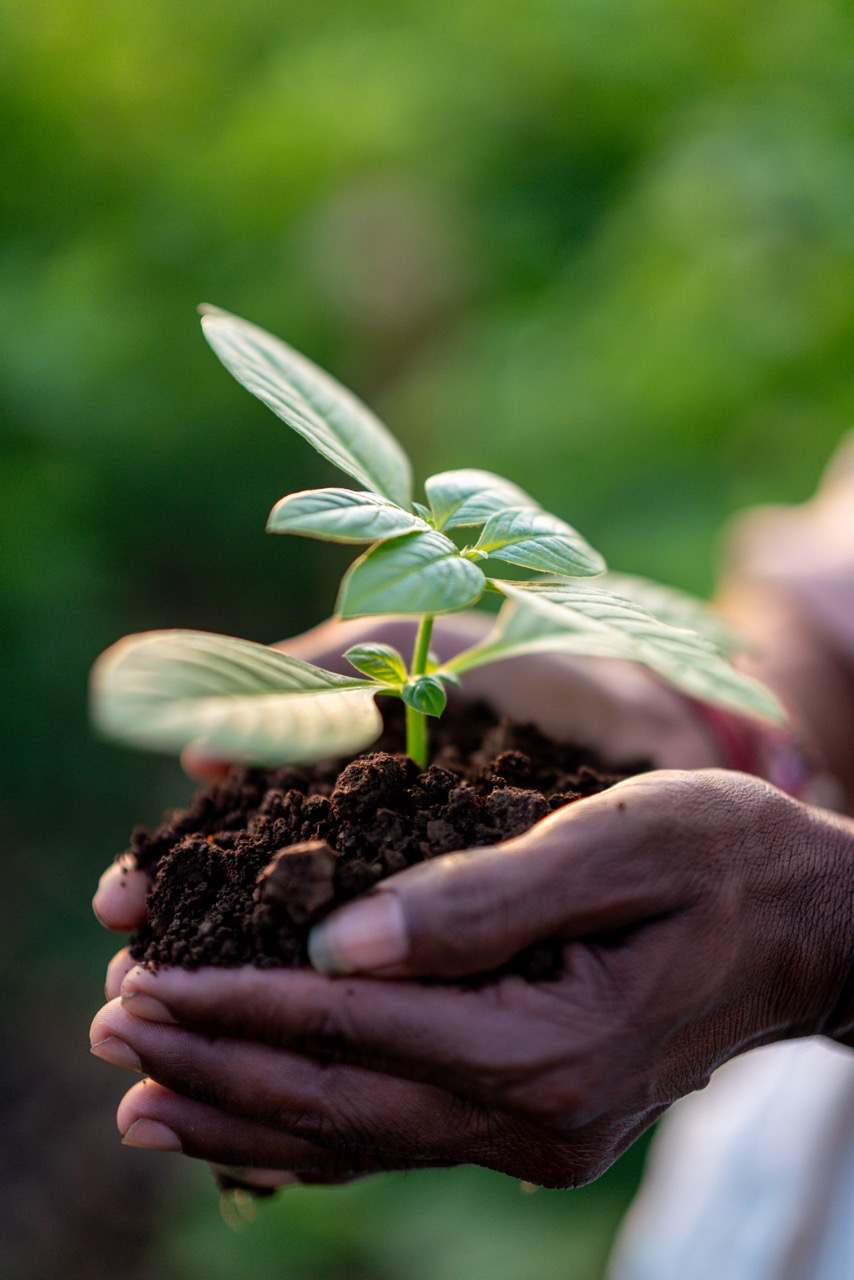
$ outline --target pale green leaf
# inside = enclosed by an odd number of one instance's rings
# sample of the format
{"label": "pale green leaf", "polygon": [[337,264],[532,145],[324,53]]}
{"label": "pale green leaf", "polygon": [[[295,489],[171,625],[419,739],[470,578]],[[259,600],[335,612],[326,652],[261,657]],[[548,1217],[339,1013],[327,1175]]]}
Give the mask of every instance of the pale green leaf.
{"label": "pale green leaf", "polygon": [[267,532],[295,534],[344,543],[361,543],[378,541],[416,530],[425,531],[430,527],[422,520],[381,495],[338,488],[325,488],[291,494],[281,499],[272,509],[267,524]]}
{"label": "pale green leaf", "polygon": [[576,530],[558,518],[546,512],[522,508],[513,508],[496,512],[484,527],[474,549],[490,557],[541,572],[571,576],[589,576],[601,574],[606,568],[604,560]]}
{"label": "pale green leaf", "polygon": [[405,685],[402,692],[402,698],[404,703],[420,713],[435,717],[440,717],[445,708],[448,697],[440,679],[431,675],[421,675],[410,679]]}
{"label": "pale green leaf", "polygon": [[205,306],[202,323],[205,337],[218,357],[236,379],[331,462],[372,491],[380,494],[408,508],[411,495],[411,469],[406,455],[385,426],[356,396],[300,353],[266,331],[230,313]]}
{"label": "pale green leaf", "polygon": [[486,663],[524,654],[559,652],[580,656],[624,659],[642,663],[693,698],[780,723],[786,716],[768,688],[736,671],[711,642],[696,633],[660,622],[635,602],[586,583],[556,585],[540,583],[498,583],[510,600],[500,613],[494,629],[485,640],[446,664],[452,671],[463,672]]}
{"label": "pale green leaf", "polygon": [[660,620],[673,626],[692,629],[712,642],[722,652],[729,655],[749,650],[750,645],[715,612],[709,603],[690,593],[638,576],[610,571],[597,581],[597,586],[634,601]]}
{"label": "pale green leaf", "polygon": [[365,676],[373,680],[394,685],[402,684],[407,678],[406,668],[402,655],[392,646],[377,642],[378,643],[363,643],[352,647],[345,651],[344,656],[351,664]]}
{"label": "pale green leaf", "polygon": [[515,484],[491,472],[475,469],[460,469],[432,475],[426,482],[425,488],[437,529],[483,524],[493,515],[509,507],[521,507],[539,511],[539,504]]}
{"label": "pale green leaf", "polygon": [[455,612],[474,604],[484,591],[486,580],[479,567],[462,557],[453,543],[441,533],[432,530],[409,534],[374,546],[354,563],[345,576],[341,586],[337,609],[345,618],[384,613],[413,614],[435,614]]}
{"label": "pale green leaf", "polygon": [[360,679],[337,675],[259,644],[210,633],[178,630],[149,632],[124,638],[99,657],[92,674],[91,701],[93,718],[100,729],[110,736],[147,749],[177,752],[187,746],[201,748],[230,761],[267,766],[301,763],[362,750],[377,738],[383,724],[373,699],[376,687]]}

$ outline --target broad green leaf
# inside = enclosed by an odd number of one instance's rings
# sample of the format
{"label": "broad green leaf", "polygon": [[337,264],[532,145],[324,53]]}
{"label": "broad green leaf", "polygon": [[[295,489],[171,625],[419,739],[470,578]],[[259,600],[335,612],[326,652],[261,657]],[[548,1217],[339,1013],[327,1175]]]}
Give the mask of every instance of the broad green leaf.
{"label": "broad green leaf", "polygon": [[300,353],[266,331],[230,313],[211,307],[203,307],[202,329],[213,351],[237,380],[330,461],[372,491],[380,494],[408,508],[411,495],[411,467],[404,452],[385,426],[356,396]]}
{"label": "broad green leaf", "polygon": [[425,488],[436,527],[440,529],[482,524],[495,514],[509,507],[518,507],[539,510],[539,504],[515,484],[491,472],[475,469],[461,469],[436,474],[426,481]]}
{"label": "broad green leaf", "polygon": [[459,673],[492,661],[525,654],[560,652],[580,656],[618,658],[642,663],[690,696],[743,713],[780,723],[786,716],[776,699],[763,685],[737,672],[711,642],[694,632],[661,622],[636,603],[586,583],[557,585],[540,583],[498,583],[510,600],[499,615],[494,629],[482,644],[469,649],[446,665]]}
{"label": "broad green leaf", "polygon": [[405,704],[423,714],[436,717],[441,716],[445,708],[447,700],[447,694],[440,679],[431,675],[421,675],[410,679],[404,686],[402,693],[402,698]]}
{"label": "broad green leaf", "polygon": [[267,532],[296,534],[345,543],[375,542],[415,530],[426,531],[429,527],[422,519],[406,511],[388,499],[376,494],[339,488],[325,488],[291,494],[281,499],[272,509],[267,524]]}
{"label": "broad green leaf", "polygon": [[355,668],[368,678],[388,684],[398,685],[403,683],[407,677],[406,667],[401,654],[394,647],[380,643],[364,643],[352,647],[345,651],[344,656]]}
{"label": "broad green leaf", "polygon": [[299,763],[360,751],[376,739],[383,724],[373,699],[376,687],[360,679],[337,675],[259,644],[212,633],[176,630],[152,632],[126,637],[102,654],[93,669],[91,695],[93,719],[103,733],[140,747],[171,752],[193,745],[232,761],[266,766]]}
{"label": "broad green leaf", "polygon": [[717,614],[709,603],[687,592],[638,576],[610,571],[597,581],[597,586],[634,601],[660,620],[674,626],[693,630],[712,642],[720,651],[729,656],[749,649],[750,645]]}
{"label": "broad green leaf", "polygon": [[487,522],[474,549],[490,557],[541,572],[571,576],[589,576],[601,574],[606,568],[604,560],[572,527],[550,513],[524,508],[512,508],[497,512]]}
{"label": "broad green leaf", "polygon": [[413,614],[434,614],[455,612],[474,604],[485,590],[486,578],[476,565],[462,557],[453,543],[441,533],[432,530],[408,534],[373,547],[355,562],[342,581],[337,610],[344,618],[384,613]]}

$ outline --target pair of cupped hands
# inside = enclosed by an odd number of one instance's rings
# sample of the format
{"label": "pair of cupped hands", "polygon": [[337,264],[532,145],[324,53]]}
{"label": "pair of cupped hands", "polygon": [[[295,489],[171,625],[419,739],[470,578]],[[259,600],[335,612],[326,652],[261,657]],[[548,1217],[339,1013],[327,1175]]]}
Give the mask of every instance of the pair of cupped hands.
{"label": "pair of cupped hands", "polygon": [[[449,854],[397,874],[318,925],[311,939],[312,969],[141,969],[121,950],[108,968],[106,1005],[93,1020],[91,1039],[97,1056],[142,1075],[118,1107],[118,1128],[127,1144],[181,1152],[236,1171],[241,1181],[258,1187],[337,1182],[378,1171],[474,1163],[553,1188],[579,1185],[601,1174],[675,1099],[704,1085],[717,1065],[756,1044],[816,1033],[850,1039],[854,1008],[850,986],[854,936],[854,823],[795,800],[758,778],[724,769],[721,747],[691,706],[641,669],[615,662],[513,659],[471,677],[466,693],[487,696],[499,710],[599,748],[611,760],[651,758],[659,768],[555,812],[523,835],[496,846]],[[103,875],[93,905],[110,929],[130,931],[144,920],[146,879],[138,870],[116,863]],[[534,942],[557,938],[564,944],[560,977],[537,983],[512,974],[478,985],[453,981],[497,968]],[[361,624],[328,624],[285,645],[288,651],[330,667],[366,631]],[[436,649],[450,653],[471,639],[472,620],[456,617],[437,630]],[[195,756],[185,763],[196,778],[216,776],[218,763]],[[402,642],[388,623],[381,639]]]}

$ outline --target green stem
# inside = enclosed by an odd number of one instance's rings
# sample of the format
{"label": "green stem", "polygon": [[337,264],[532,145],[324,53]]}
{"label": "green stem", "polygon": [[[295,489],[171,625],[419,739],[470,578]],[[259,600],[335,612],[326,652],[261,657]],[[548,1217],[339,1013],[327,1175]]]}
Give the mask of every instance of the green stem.
{"label": "green stem", "polygon": [[[428,758],[428,746],[427,717],[407,704],[406,709],[406,753],[426,771]],[[414,646],[412,660],[409,675],[416,676],[426,673],[430,641],[434,619],[433,615],[426,615],[420,622]]]}

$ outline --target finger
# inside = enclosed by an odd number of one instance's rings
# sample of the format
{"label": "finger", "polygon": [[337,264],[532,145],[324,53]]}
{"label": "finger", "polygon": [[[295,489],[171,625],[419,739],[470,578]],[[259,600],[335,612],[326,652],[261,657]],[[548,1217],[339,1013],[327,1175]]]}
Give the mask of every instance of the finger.
{"label": "finger", "polygon": [[188,747],[181,752],[180,759],[181,765],[184,771],[191,780],[203,784],[221,782],[228,774],[233,765],[219,757],[210,755],[198,748]]}
{"label": "finger", "polygon": [[[221,1190],[229,1190],[239,1188],[255,1189],[263,1191],[272,1191],[300,1183],[298,1175],[286,1170],[255,1168],[248,1166],[221,1164],[213,1160],[208,1162],[217,1183]],[[131,1133],[129,1138],[123,1135],[123,1142],[129,1146],[141,1145]],[[145,1138],[145,1125],[138,1126],[137,1133]]]}
{"label": "finger", "polygon": [[[277,1094],[271,1092],[272,1079],[257,1052],[238,1054],[230,1064],[228,1046],[214,1064],[216,1101],[183,1095],[167,1081],[168,1108],[145,1104],[119,1115],[121,1123],[132,1122],[127,1132],[132,1144],[175,1150],[233,1166],[284,1165],[306,1181],[329,1181],[389,1169],[444,1166],[470,1162],[552,1186],[576,1185],[600,1173],[621,1149],[620,1138],[635,1119],[594,1123],[563,1136],[497,1110],[489,1113],[451,1096],[451,1115],[438,1089],[428,1090],[396,1079],[279,1054]],[[194,1091],[207,1092],[213,1084],[203,1042],[199,1057],[186,1039],[176,1054]],[[231,1067],[250,1079],[253,1116],[229,1109],[241,1099],[231,1093],[237,1078]],[[164,1039],[173,1039],[172,1049],[150,1049],[146,1067],[151,1068],[155,1057],[164,1062],[182,1034],[171,1027],[159,1026]],[[366,1094],[358,1077],[370,1078],[370,1094]],[[270,1109],[264,1120],[256,1119],[259,1097],[263,1113]],[[130,1039],[128,1028],[115,1027]],[[129,1096],[141,1098],[139,1089]]]}
{"label": "finger", "polygon": [[275,1128],[230,1115],[206,1104],[183,1097],[150,1079],[136,1084],[124,1097],[117,1112],[117,1125],[126,1145],[162,1150],[181,1150],[184,1154],[223,1167],[235,1179],[259,1187],[282,1187],[296,1182],[337,1183],[394,1168],[412,1168],[412,1163],[321,1147]]}
{"label": "finger", "polygon": [[376,973],[386,976],[428,976],[448,978],[493,971],[535,942],[551,937],[574,938],[633,925],[675,907],[683,887],[683,876],[661,865],[658,827],[678,820],[678,803],[673,793],[690,774],[658,773],[634,778],[599,795],[561,809],[519,837],[496,846],[445,855],[392,876],[371,893],[334,913],[312,931],[308,949],[314,967],[325,974]]}
{"label": "finger", "polygon": [[[327,1061],[347,1062],[450,1090],[485,1105],[537,1116],[559,1109],[566,1128],[586,1122],[614,1101],[614,1044],[621,1045],[625,1032],[627,997],[598,957],[580,945],[566,959],[571,976],[539,986],[512,975],[480,989],[364,979],[330,980],[309,971],[261,971],[251,968],[190,973],[180,970],[133,970],[124,981],[121,1003],[138,1018],[169,1019],[212,1039],[235,1037]],[[634,1048],[641,1057],[647,1032],[634,1028]],[[537,1081],[559,1077],[561,1086],[536,1092]],[[93,1034],[113,1034],[93,1026]]]}
{"label": "finger", "polygon": [[123,948],[113,957],[108,966],[105,984],[105,994],[108,1001],[114,999],[119,995],[122,983],[127,973],[136,966],[136,961],[132,958],[129,948]]}
{"label": "finger", "polygon": [[[323,1147],[372,1154],[379,1152],[407,1162],[451,1159],[463,1141],[471,1152],[488,1147],[496,1129],[483,1110],[437,1087],[377,1074],[362,1068],[339,1064],[320,1064],[296,1053],[226,1038],[210,1039],[171,1025],[135,1019],[115,1002],[104,1008],[93,1023],[94,1052],[108,1061],[144,1072],[169,1089],[238,1118],[264,1125]],[[263,1164],[280,1163],[264,1156]]]}
{"label": "finger", "polygon": [[488,665],[465,674],[466,696],[484,698],[499,712],[521,723],[534,722],[541,731],[561,742],[570,738],[586,744],[607,761],[653,760],[659,768],[704,768],[725,762],[713,736],[681,694],[658,679],[649,669],[630,662],[609,662],[606,667],[594,660],[551,653],[505,659],[501,664],[501,680],[496,679],[494,666]]}
{"label": "finger", "polygon": [[[374,1155],[327,1148],[227,1114],[204,1104],[183,1097],[148,1079],[133,1087],[119,1105],[117,1120],[125,1145],[178,1152],[225,1168],[226,1174],[248,1186],[271,1188],[302,1183],[312,1185],[338,1185],[381,1172],[444,1167],[473,1162],[545,1186],[564,1188],[583,1185],[600,1176],[666,1109],[657,1105],[624,1117],[590,1125],[565,1140],[514,1135],[486,1150],[462,1150],[458,1160],[426,1159],[418,1162],[386,1152]],[[279,1163],[280,1168],[262,1166],[263,1159]]]}
{"label": "finger", "polygon": [[123,855],[121,859],[111,865],[101,876],[98,888],[93,899],[93,909],[100,922],[109,929],[122,932],[127,932],[137,928],[144,922],[146,913],[146,899],[150,882],[147,874],[137,869],[130,855]]}

